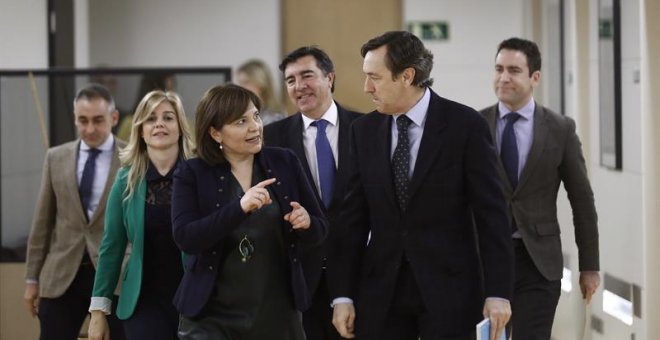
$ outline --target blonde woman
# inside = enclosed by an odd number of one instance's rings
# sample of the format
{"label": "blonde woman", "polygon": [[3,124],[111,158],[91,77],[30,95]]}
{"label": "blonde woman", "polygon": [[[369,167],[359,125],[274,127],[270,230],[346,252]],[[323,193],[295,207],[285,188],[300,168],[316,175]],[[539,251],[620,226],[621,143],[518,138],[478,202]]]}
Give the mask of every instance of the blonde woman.
{"label": "blonde woman", "polygon": [[122,320],[127,339],[177,339],[178,314],[171,302],[183,272],[180,253],[172,239],[170,208],[173,172],[179,162],[192,156],[193,145],[181,100],[175,93],[157,90],[147,94],[138,105],[134,114],[129,142],[119,155],[123,166],[118,173],[108,199],[106,210],[105,227],[90,307],[91,317],[89,332],[90,339],[107,339],[109,332],[106,316],[111,310],[111,297],[118,281],[126,247],[130,243],[131,251],[126,268],[122,276],[122,287],[117,308],[117,317]]}
{"label": "blonde woman", "polygon": [[283,107],[276,98],[270,70],[264,62],[259,60],[254,59],[246,62],[237,68],[236,75],[236,83],[240,86],[252,92],[260,98],[263,104],[261,112],[261,119],[264,126],[286,117]]}

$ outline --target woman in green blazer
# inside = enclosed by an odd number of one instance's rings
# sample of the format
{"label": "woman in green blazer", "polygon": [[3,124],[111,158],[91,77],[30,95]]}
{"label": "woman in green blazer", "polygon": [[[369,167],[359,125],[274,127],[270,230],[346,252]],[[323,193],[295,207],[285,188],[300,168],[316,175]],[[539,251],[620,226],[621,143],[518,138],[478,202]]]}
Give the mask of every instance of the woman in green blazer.
{"label": "woman in green blazer", "polygon": [[171,302],[183,272],[180,253],[172,239],[170,211],[172,184],[172,174],[180,159],[188,159],[192,153],[192,143],[181,99],[174,93],[157,90],[149,93],[142,99],[135,111],[129,143],[119,154],[123,167],[119,170],[108,198],[105,220],[105,227],[90,306],[91,317],[89,332],[90,339],[106,339],[109,334],[106,316],[111,310],[111,299],[119,279],[126,248],[129,243],[132,249],[125,269],[121,279],[121,291],[117,308],[117,318],[122,319],[127,339],[177,339],[178,314]]}

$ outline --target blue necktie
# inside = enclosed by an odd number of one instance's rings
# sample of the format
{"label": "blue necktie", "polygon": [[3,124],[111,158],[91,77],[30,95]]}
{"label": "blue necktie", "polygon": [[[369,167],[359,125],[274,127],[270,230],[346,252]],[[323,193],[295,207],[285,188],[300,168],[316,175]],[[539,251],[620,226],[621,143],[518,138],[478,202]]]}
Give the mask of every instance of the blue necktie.
{"label": "blue necktie", "polygon": [[84,166],[84,167],[79,187],[79,192],[82,205],[85,216],[89,218],[87,214],[89,206],[92,196],[92,189],[94,181],[95,167],[96,163],[95,161],[97,157],[101,150],[95,149],[88,149],[88,157]]}
{"label": "blue necktie", "polygon": [[506,124],[502,133],[502,144],[500,147],[500,157],[502,160],[502,165],[504,165],[504,169],[511,185],[511,188],[515,190],[518,183],[518,142],[516,142],[516,134],[513,128],[513,124],[521,117],[517,112],[511,112],[503,118],[506,120]]}
{"label": "blue necktie", "polygon": [[336,170],[335,162],[331,146],[326,134],[326,129],[328,121],[321,119],[310,124],[317,127],[317,133],[315,142],[317,163],[318,164],[319,182],[321,193],[321,198],[326,208],[329,207],[332,199],[335,180]]}
{"label": "blue necktie", "polygon": [[392,162],[396,197],[401,210],[405,212],[409,197],[408,189],[409,183],[410,159],[410,149],[408,131],[409,126],[412,122],[407,116],[401,115],[396,120],[398,135],[397,144],[393,155]]}

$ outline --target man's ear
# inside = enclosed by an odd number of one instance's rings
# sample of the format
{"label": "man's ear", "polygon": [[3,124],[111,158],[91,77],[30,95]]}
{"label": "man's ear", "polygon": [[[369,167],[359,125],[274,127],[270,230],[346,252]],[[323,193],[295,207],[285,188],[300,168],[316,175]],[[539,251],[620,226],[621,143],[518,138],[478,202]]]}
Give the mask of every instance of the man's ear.
{"label": "man's ear", "polygon": [[414,80],[416,72],[414,68],[410,67],[405,69],[404,69],[401,75],[402,80],[405,84],[409,86],[413,85]]}
{"label": "man's ear", "polygon": [[531,74],[531,77],[530,75],[532,87],[535,88],[537,87],[540,81],[541,74],[540,70],[538,70]]}
{"label": "man's ear", "polygon": [[118,110],[114,110],[111,114],[111,117],[112,127],[115,127],[119,122],[119,114]]}
{"label": "man's ear", "polygon": [[330,72],[327,74],[328,80],[329,78],[330,88],[331,86],[331,89],[334,84],[335,78],[335,74],[334,72]]}

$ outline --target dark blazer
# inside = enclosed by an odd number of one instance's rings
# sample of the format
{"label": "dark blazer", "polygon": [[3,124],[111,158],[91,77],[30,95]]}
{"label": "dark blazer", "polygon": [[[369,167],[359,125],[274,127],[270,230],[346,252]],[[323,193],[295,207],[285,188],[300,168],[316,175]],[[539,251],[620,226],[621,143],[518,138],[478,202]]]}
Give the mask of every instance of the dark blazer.
{"label": "dark blazer", "polygon": [[[482,317],[482,309],[485,296],[510,299],[512,292],[512,274],[513,258],[510,231],[499,181],[495,173],[495,153],[486,123],[473,109],[440,97],[432,91],[423,134],[410,186],[410,202],[405,212],[401,212],[396,202],[390,158],[392,117],[375,112],[358,119],[353,124],[351,132],[351,152],[352,172],[349,182],[349,191],[343,206],[341,251],[334,257],[343,273],[339,289],[333,292],[333,297],[346,296],[355,299],[357,335],[364,336],[382,329],[388,306],[392,299],[400,266],[405,257],[414,273],[421,295],[432,320],[437,320],[446,337],[461,336],[471,332]],[[369,231],[371,235],[368,247],[360,246],[366,244]]]}
{"label": "dark blazer", "polygon": [[[573,212],[575,231],[575,238],[579,251],[579,271],[599,271],[599,253],[597,219],[593,194],[587,175],[586,167],[579,139],[575,132],[575,123],[571,118],[560,115],[536,103],[534,115],[534,133],[532,145],[525,166],[522,171],[515,192],[511,187],[502,164],[498,157],[497,172],[503,184],[504,195],[512,217],[516,222],[526,248],[539,271],[547,280],[559,280],[562,276],[563,260],[559,225],[557,219],[557,208],[556,204],[559,185],[563,181]],[[496,121],[499,116],[498,107],[494,105],[481,111],[489,125],[494,142],[496,137]]]}
{"label": "dark blazer", "polygon": [[[199,158],[195,158],[182,163],[174,173],[172,204],[173,238],[180,249],[189,254],[186,260],[184,276],[173,300],[180,313],[187,317],[197,316],[207,302],[214,288],[220,263],[224,239],[248,216],[240,207],[240,198],[230,196],[229,179],[232,175],[229,163],[212,166]],[[281,207],[283,215],[291,211],[290,202],[297,201],[307,210],[311,218],[310,228],[302,231],[294,231],[289,223],[282,219],[282,229],[288,249],[292,293],[297,310],[304,311],[311,304],[311,297],[307,274],[312,264],[307,261],[306,254],[322,243],[327,234],[328,224],[299,161],[291,151],[279,148],[264,147],[255,157],[255,161],[259,163],[269,176],[277,178],[277,182],[270,186],[275,194],[273,198]]]}
{"label": "dark blazer", "polygon": [[[354,119],[358,118],[362,114],[346,110],[336,103],[338,111],[338,161],[332,202],[327,210],[322,203],[317,190],[314,191],[321,207],[325,211],[330,223],[329,233],[324,245],[316,256],[318,263],[311,274],[312,280],[309,284],[311,288],[316,288],[320,279],[323,259],[328,257],[334,241],[336,233],[332,232],[336,227],[341,207],[341,203],[347,189],[349,153],[349,128]],[[309,167],[309,162],[306,157],[302,134],[304,126],[303,125],[302,114],[299,112],[287,118],[270,124],[264,127],[265,144],[291,149],[300,160],[310,183],[314,185],[313,177]],[[326,279],[331,280],[332,276]]]}

